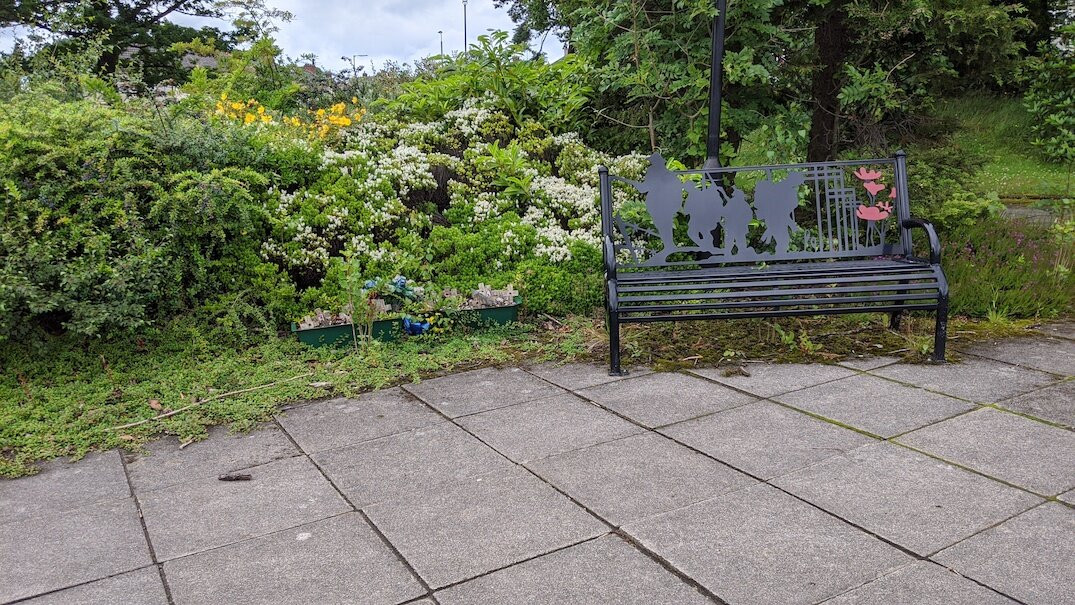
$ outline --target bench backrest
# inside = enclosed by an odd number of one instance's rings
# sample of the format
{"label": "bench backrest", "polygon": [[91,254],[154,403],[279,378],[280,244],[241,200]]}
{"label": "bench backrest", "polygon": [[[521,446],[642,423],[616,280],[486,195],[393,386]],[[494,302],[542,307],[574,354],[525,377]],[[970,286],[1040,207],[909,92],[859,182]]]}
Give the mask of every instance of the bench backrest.
{"label": "bench backrest", "polygon": [[904,255],[911,247],[909,231],[900,228],[902,220],[909,217],[905,156],[901,153],[890,159],[721,168],[716,170],[669,170],[660,154],[652,155],[643,181],[634,181],[611,175],[605,167],[600,168],[600,184],[603,234],[614,250],[614,258],[605,260],[621,268],[685,268],[708,264],[753,263]]}

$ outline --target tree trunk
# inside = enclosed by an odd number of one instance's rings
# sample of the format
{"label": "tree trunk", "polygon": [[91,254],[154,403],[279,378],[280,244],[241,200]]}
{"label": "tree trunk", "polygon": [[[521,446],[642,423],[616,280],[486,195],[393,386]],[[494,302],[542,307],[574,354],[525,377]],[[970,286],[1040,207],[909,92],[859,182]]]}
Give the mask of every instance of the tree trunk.
{"label": "tree trunk", "polygon": [[806,161],[817,162],[835,159],[839,150],[840,138],[838,115],[840,110],[838,96],[841,86],[841,75],[847,55],[849,42],[844,9],[847,0],[833,0],[824,10],[815,33],[815,44],[819,65],[813,76],[812,89],[814,104]]}

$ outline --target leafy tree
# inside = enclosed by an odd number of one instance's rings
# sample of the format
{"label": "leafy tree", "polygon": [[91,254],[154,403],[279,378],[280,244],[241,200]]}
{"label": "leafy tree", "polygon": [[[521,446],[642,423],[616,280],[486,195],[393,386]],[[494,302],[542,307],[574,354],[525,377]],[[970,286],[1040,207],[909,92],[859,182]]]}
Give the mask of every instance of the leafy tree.
{"label": "leafy tree", "polygon": [[[928,109],[933,96],[967,87],[1010,82],[1025,46],[1018,38],[1032,27],[1021,4],[980,0],[741,0],[730,3],[724,88],[726,145],[723,156],[734,155],[742,138],[764,124],[796,122],[793,117],[804,105],[812,115],[809,154],[813,160],[835,157],[844,143],[884,147],[891,136],[905,134]],[[617,148],[650,146],[665,149],[690,161],[702,157],[708,89],[710,23],[715,12],[713,0],[599,0],[502,0],[518,23],[516,39],[553,33],[569,40],[573,49],[595,67],[596,109],[599,121],[590,139]]]}
{"label": "leafy tree", "polygon": [[[97,72],[112,75],[125,59],[133,59],[142,65],[144,78],[150,84],[166,79],[177,79],[186,71],[180,62],[181,56],[171,49],[177,43],[190,43],[196,39],[215,40],[218,50],[230,50],[236,43],[258,39],[273,31],[274,21],[290,19],[291,14],[267,7],[262,0],[13,0],[0,6],[0,27],[22,26],[47,35],[50,43],[45,46],[64,53],[80,53],[92,46],[102,49],[97,55]],[[235,32],[227,34],[210,27],[197,29],[166,22],[167,17],[178,14],[201,17],[234,17]]]}
{"label": "leafy tree", "polygon": [[553,33],[564,42],[569,40],[561,18],[556,3],[545,0],[494,0],[494,5],[499,8],[507,7],[509,15],[517,25],[513,37],[513,42],[520,44],[528,44],[537,36],[544,38]]}
{"label": "leafy tree", "polygon": [[1033,125],[1034,143],[1050,161],[1066,164],[1071,168],[1075,168],[1075,49],[1075,24],[1061,28],[1057,43],[1043,42],[1040,57],[1030,62],[1028,67],[1030,86],[1025,97],[1026,107],[1034,117]]}
{"label": "leafy tree", "polygon": [[468,52],[441,66],[439,70],[402,85],[403,92],[389,104],[391,108],[408,116],[424,120],[438,119],[451,110],[458,109],[469,99],[491,96],[497,107],[511,116],[516,127],[523,127],[528,120],[538,120],[558,129],[571,130],[578,126],[591,89],[583,82],[584,67],[577,56],[569,56],[551,65],[540,59],[528,60],[523,58],[525,46],[508,43],[505,31],[479,36],[477,44],[472,45]]}
{"label": "leafy tree", "polygon": [[[710,62],[710,27],[716,11],[712,0],[636,0],[587,2],[570,0],[557,3],[557,11],[577,53],[593,67],[597,122],[589,134],[590,139],[618,150],[643,148],[662,149],[691,163],[705,156]],[[754,130],[768,117],[788,112],[795,102],[786,84],[799,79],[786,72],[787,63],[784,57],[795,51],[796,38],[775,25],[774,13],[782,3],[778,0],[745,0],[731,4],[729,19],[724,85],[726,145],[721,154],[727,159],[736,152],[745,134]]]}
{"label": "leafy tree", "polygon": [[0,26],[7,27],[18,25],[43,30],[57,37],[68,48],[77,47],[79,42],[98,39],[104,43],[105,51],[99,59],[98,67],[102,72],[113,73],[122,54],[127,48],[152,39],[164,19],[174,13],[205,17],[219,17],[223,15],[222,8],[213,0],[14,0],[12,4],[0,9]]}

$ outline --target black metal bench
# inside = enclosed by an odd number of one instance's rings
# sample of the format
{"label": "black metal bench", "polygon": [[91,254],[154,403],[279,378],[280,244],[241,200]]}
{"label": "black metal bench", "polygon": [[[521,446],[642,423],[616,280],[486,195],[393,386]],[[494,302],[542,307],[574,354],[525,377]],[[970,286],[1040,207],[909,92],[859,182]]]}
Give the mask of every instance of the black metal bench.
{"label": "black metal bench", "polygon": [[[610,373],[620,375],[620,323],[880,312],[890,313],[895,328],[903,311],[923,310],[936,312],[933,361],[944,362],[949,289],[940,265],[940,242],[930,222],[910,217],[907,188],[906,157],[902,152],[889,159],[680,171],[669,170],[660,154],[652,155],[644,180],[638,182],[611,175],[606,167],[599,168],[606,282],[606,307],[610,341]],[[930,240],[929,259],[914,256],[911,229],[923,229]]]}

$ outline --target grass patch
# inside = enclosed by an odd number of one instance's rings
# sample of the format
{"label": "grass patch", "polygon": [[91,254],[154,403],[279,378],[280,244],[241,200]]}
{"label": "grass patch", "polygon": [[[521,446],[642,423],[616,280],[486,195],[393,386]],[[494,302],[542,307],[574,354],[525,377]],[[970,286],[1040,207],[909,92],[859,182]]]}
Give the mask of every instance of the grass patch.
{"label": "grass patch", "polygon": [[937,107],[938,116],[957,125],[952,141],[964,149],[988,158],[974,185],[981,192],[996,192],[1007,202],[1031,201],[1042,198],[1072,196],[1072,181],[1067,169],[1062,165],[1046,162],[1030,142],[1030,127],[1032,118],[1022,105],[1022,99],[977,94],[970,96],[940,100]]}
{"label": "grass patch", "polygon": [[[34,345],[11,345],[0,356],[0,476],[12,477],[32,473],[34,461],[117,447],[132,449],[163,434],[177,435],[182,442],[205,438],[209,426],[228,423],[236,431],[251,429],[288,402],[354,394],[446,373],[491,365],[546,361],[590,360],[605,364],[609,348],[601,322],[589,317],[574,317],[469,333],[411,339],[389,344],[375,343],[363,351],[311,349],[283,337],[245,346],[227,346],[216,334],[181,319],[162,329],[109,341],[43,337]],[[689,322],[624,326],[624,352],[627,363],[650,365],[663,370],[734,363],[743,359],[827,362],[861,354],[890,355],[924,360],[932,344],[932,318],[906,317],[901,333],[887,330],[881,314],[833,317]],[[955,322],[950,326],[953,341],[1025,334],[1030,322]],[[174,416],[121,430],[112,428],[204,401]],[[230,392],[272,385],[236,394]]]}

